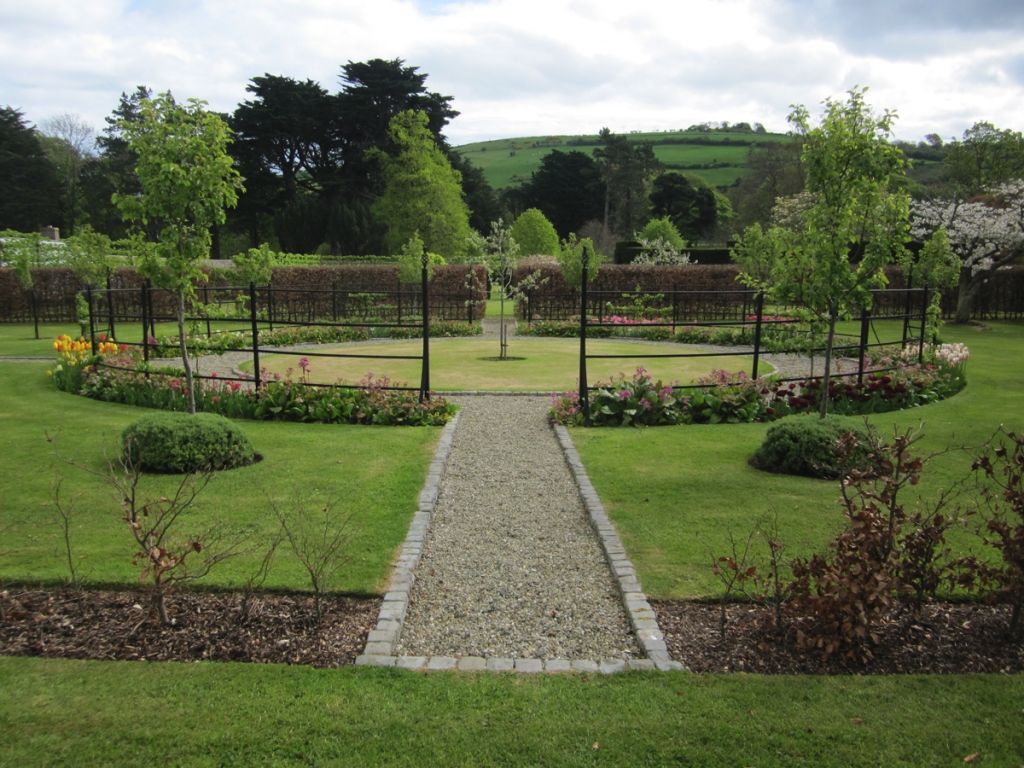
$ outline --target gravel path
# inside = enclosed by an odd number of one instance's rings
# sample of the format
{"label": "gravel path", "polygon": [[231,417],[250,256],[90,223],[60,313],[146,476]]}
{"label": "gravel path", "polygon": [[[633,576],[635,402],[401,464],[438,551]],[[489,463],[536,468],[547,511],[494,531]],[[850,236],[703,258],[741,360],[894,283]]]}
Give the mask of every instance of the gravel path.
{"label": "gravel path", "polygon": [[625,609],[554,434],[546,422],[547,398],[474,396],[458,399],[462,411],[445,472],[397,651],[400,656],[467,656],[554,659],[626,659],[640,655]]}

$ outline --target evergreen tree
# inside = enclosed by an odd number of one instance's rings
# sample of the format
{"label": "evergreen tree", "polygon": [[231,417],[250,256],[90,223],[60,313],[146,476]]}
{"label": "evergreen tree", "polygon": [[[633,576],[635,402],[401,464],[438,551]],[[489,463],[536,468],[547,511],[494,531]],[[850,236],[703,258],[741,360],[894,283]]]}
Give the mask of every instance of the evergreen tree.
{"label": "evergreen tree", "polygon": [[430,129],[428,114],[408,109],[391,119],[388,135],[394,150],[391,154],[379,149],[371,151],[372,159],[380,163],[383,182],[382,193],[372,206],[373,213],[386,229],[385,242],[389,253],[398,253],[402,246],[418,233],[428,251],[437,253],[450,261],[458,261],[466,251],[469,232],[469,211],[462,197],[461,179],[438,146]]}

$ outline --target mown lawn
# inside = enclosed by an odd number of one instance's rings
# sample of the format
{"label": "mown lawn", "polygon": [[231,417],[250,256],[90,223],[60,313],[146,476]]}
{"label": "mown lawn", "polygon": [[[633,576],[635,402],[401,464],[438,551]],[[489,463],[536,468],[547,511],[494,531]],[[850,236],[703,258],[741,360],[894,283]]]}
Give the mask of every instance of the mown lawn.
{"label": "mown lawn", "polygon": [[[131,584],[138,580],[138,571],[132,564],[132,540],[121,519],[119,503],[109,484],[67,461],[99,473],[116,454],[122,429],[147,411],[131,407],[103,403],[57,391],[47,378],[44,364],[0,363],[0,454],[6,458],[0,481],[0,580],[57,582],[68,576],[53,499],[54,478],[64,477],[62,494],[75,508],[71,539],[79,573],[88,584]],[[246,533],[254,544],[267,541],[277,525],[271,503],[286,507],[299,501],[336,502],[335,517],[348,520],[347,564],[332,589],[357,593],[379,593],[388,575],[392,557],[405,535],[440,432],[439,428],[394,428],[239,421],[263,460],[255,465],[216,474],[182,530],[204,530],[214,523],[224,526],[235,539]],[[262,557],[262,545],[222,565],[201,583],[213,587],[239,586],[256,569]],[[286,549],[281,551],[266,586],[293,589],[308,588],[300,565]],[[153,499],[173,489],[176,480],[166,477],[146,477],[142,491]]]}
{"label": "mown lawn", "polygon": [[[0,765],[269,765],[834,766],[953,766],[966,764],[1018,767],[1024,759],[1024,684],[1019,676],[981,675],[841,677],[663,674],[604,676],[429,675],[363,668],[328,670],[274,665],[110,662],[0,657]],[[833,484],[753,474],[744,461],[765,431],[766,425],[629,430],[574,430],[589,471],[619,527],[648,591],[657,596],[712,593],[704,551],[715,546],[716,525],[743,532],[766,507],[777,507],[788,535],[808,548],[820,546],[836,522]],[[267,460],[252,468],[223,473],[207,491],[205,512],[238,523],[266,525],[267,496],[300,486],[338,497],[364,531],[352,550],[361,554],[334,588],[357,592],[378,590],[391,553],[403,535],[439,431],[240,422]],[[57,531],[48,501],[55,462],[43,433],[56,432],[56,449],[96,468],[139,410],[77,398],[51,389],[41,364],[4,364],[0,366],[0,449],[7,462],[0,480],[0,580],[59,580],[64,576]],[[967,390],[946,403],[881,419],[882,424],[927,422],[929,446],[983,440],[999,420],[1024,414],[1024,327],[999,324],[986,334],[946,329],[947,340],[963,335],[974,351]],[[90,581],[132,584],[136,578],[115,502],[105,487],[62,468],[76,483],[76,548]],[[255,565],[251,559],[226,566],[211,585],[235,585]],[[297,569],[283,561],[272,577],[272,586],[303,588]],[[959,476],[968,456],[960,452],[935,461],[941,477]]]}
{"label": "mown lawn", "polygon": [[427,674],[375,669],[320,670],[272,665],[96,662],[0,658],[0,764],[20,767],[48,765],[188,766],[311,765],[378,766],[813,766],[958,766],[971,754],[976,765],[1017,766],[1024,753],[1024,688],[1017,677],[993,676],[821,677],[700,676],[682,673],[547,677],[505,675]]}
{"label": "mown lawn", "polygon": [[[729,533],[742,541],[764,515],[777,515],[781,532],[791,554],[806,554],[823,546],[839,524],[838,487],[835,482],[770,474],[753,469],[746,463],[769,429],[768,423],[633,429],[574,429],[573,438],[605,506],[617,524],[648,595],[661,598],[714,596],[720,587],[709,566],[713,556],[727,553]],[[883,432],[921,427],[926,435],[920,444],[922,452],[948,451],[931,462],[921,483],[922,493],[931,496],[968,473],[973,449],[985,443],[1001,423],[1024,429],[1024,324],[993,323],[989,330],[950,326],[943,327],[943,340],[967,342],[971,350],[967,389],[949,399],[926,407],[876,416],[870,421]],[[967,547],[974,540],[965,533],[954,538],[958,546]],[[863,419],[850,417],[850,423],[863,423]]]}

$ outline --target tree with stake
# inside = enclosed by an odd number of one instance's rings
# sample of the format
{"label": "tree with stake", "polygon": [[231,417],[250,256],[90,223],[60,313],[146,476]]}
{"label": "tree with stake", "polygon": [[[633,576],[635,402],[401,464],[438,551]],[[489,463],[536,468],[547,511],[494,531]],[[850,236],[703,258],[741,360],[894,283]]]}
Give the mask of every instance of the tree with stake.
{"label": "tree with stake", "polygon": [[788,119],[803,139],[802,161],[806,176],[807,203],[790,229],[775,226],[755,237],[748,231],[733,256],[743,269],[741,280],[767,290],[774,300],[801,303],[822,319],[828,328],[819,414],[826,416],[836,324],[840,318],[871,306],[871,289],[885,284],[884,266],[908,259],[910,198],[901,182],[906,175],[902,153],[890,141],[895,113],[887,110],[878,117],[864,100],[865,88],[854,88],[844,103],[827,99],[820,126],[812,127],[808,109],[797,105]]}
{"label": "tree with stake", "polygon": [[513,270],[520,257],[520,247],[512,235],[511,228],[499,219],[492,223],[492,232],[486,239],[486,258],[493,282],[497,283],[499,294],[500,322],[500,346],[499,359],[503,360],[507,359],[507,335],[505,317],[505,302],[513,287]]}
{"label": "tree with stake", "polygon": [[209,255],[211,243],[210,228],[225,223],[225,208],[236,206],[243,182],[226,150],[231,140],[229,128],[219,116],[204,110],[205,103],[191,98],[186,104],[177,104],[169,92],[140,102],[140,120],[123,121],[120,126],[137,158],[136,169],[142,192],[137,195],[115,193],[114,201],[126,220],[145,228],[152,224],[158,232],[155,243],[143,249],[141,271],[157,285],[177,293],[176,310],[180,351],[184,368],[189,412],[196,413],[191,362],[188,355],[185,322],[186,306],[195,299],[195,283],[206,279],[198,263]]}

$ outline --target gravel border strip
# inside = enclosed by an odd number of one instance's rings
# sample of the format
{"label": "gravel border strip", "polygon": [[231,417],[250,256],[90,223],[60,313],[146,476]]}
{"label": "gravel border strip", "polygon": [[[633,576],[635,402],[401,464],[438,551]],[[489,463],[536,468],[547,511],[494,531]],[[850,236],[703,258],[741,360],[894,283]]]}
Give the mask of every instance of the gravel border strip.
{"label": "gravel border strip", "polygon": [[553,428],[564,453],[565,459],[577,484],[592,525],[598,535],[606,558],[615,575],[634,632],[649,662],[658,670],[684,670],[684,666],[671,658],[655,613],[643,591],[632,563],[626,554],[616,529],[606,512],[587,474],[567,428],[559,424],[554,424]]}

